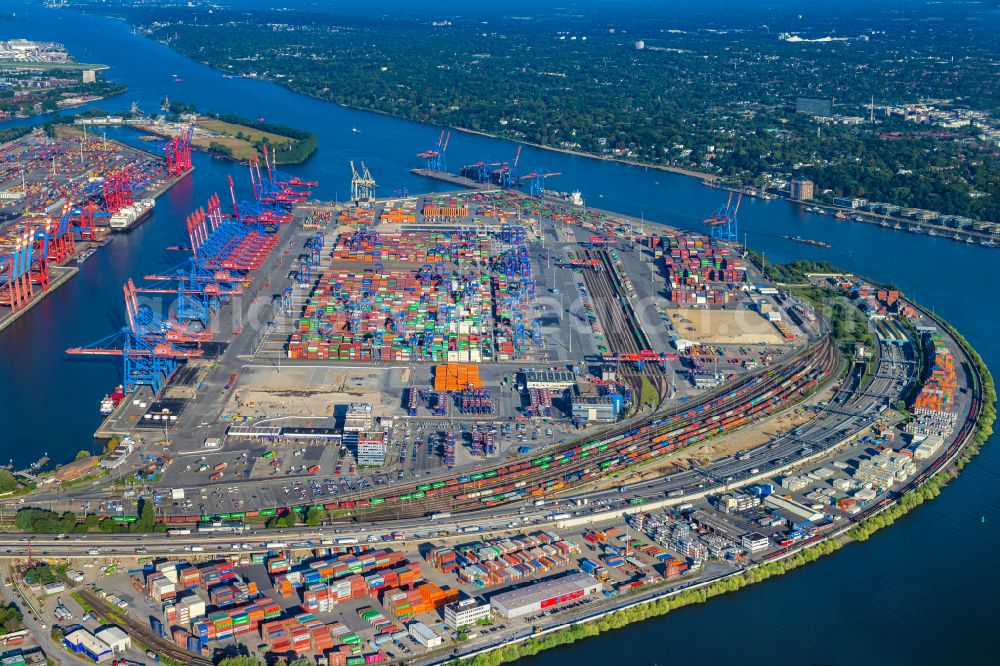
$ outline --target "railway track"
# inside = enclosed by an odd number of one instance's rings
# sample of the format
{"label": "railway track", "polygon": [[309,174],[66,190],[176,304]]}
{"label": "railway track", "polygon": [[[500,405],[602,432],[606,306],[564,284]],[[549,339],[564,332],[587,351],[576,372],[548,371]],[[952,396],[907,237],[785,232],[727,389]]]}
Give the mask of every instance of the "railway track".
{"label": "railway track", "polygon": [[165,522],[178,526],[211,519],[243,519],[306,510],[312,506],[345,513],[339,520],[350,521],[360,516],[372,521],[420,517],[430,513],[479,509],[551,495],[570,484],[577,487],[661,455],[737,428],[771,414],[783,405],[808,393],[839,364],[839,355],[828,336],[772,367],[758,371],[707,395],[698,403],[688,403],[669,412],[653,413],[645,421],[612,428],[591,442],[575,441],[555,448],[548,456],[481,468],[458,477],[427,479],[410,492],[390,497],[377,497],[383,489],[340,496],[337,501],[321,504],[307,504],[218,516],[168,516]]}
{"label": "railway track", "polygon": [[110,607],[105,600],[89,588],[83,587],[76,590],[87,604],[105,621],[124,626],[130,636],[161,656],[165,656],[179,663],[194,666],[211,666],[212,662],[181,648],[172,642],[154,633],[150,627],[125,613],[120,613]]}
{"label": "railway track", "polygon": [[[595,307],[595,311],[604,328],[604,333],[610,349],[616,354],[636,354],[651,349],[651,345],[628,302],[628,295],[624,293],[617,277],[617,270],[607,250],[587,250],[585,255],[589,261],[597,261],[601,271],[584,271],[584,279]],[[638,404],[641,399],[644,377],[651,382],[656,392],[656,409],[660,408],[669,395],[669,389],[666,372],[658,363],[648,364],[643,372],[623,361],[619,366],[619,373],[624,381],[632,387]]]}
{"label": "railway track", "polygon": [[[551,459],[538,465],[528,461],[499,468],[499,482],[488,478],[468,480],[455,485],[464,492],[454,496],[455,486],[444,485],[442,493],[426,494],[406,504],[397,503],[365,514],[368,520],[412,518],[436,512],[465,511],[546,496],[563,489],[569,483],[579,486],[630,466],[736,428],[768,415],[783,404],[802,395],[818,383],[818,379],[837,367],[838,361],[836,350],[828,338],[812,352],[788,363],[782,368],[758,377],[746,386],[732,390],[726,400],[715,399],[640,426],[608,434],[584,455],[567,455],[587,444],[563,450],[535,460]],[[780,402],[764,403],[777,388],[797,375],[801,383],[786,384],[787,393]]]}

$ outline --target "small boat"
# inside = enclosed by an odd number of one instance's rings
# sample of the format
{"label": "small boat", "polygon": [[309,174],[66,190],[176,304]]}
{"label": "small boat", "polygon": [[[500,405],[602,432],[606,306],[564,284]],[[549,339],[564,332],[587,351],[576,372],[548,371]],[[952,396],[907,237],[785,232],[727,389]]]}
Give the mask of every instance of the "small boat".
{"label": "small boat", "polygon": [[97,251],[93,249],[87,249],[79,254],[76,259],[77,264],[82,264],[94,254]]}
{"label": "small boat", "polygon": [[975,241],[971,236],[967,236],[969,237],[966,237],[964,242],[967,243],[971,244],[975,243]]}
{"label": "small boat", "polygon": [[892,228],[895,230],[901,230],[902,228],[902,226],[898,223],[896,223]]}
{"label": "small boat", "polygon": [[360,133],[361,131],[361,130],[355,127],[353,128],[352,129],[352,133]]}
{"label": "small boat", "polygon": [[177,83],[183,82],[181,81],[183,80],[179,77],[175,76],[174,78],[174,82]]}
{"label": "small boat", "polygon": [[954,241],[960,241],[961,239],[961,235],[956,232],[952,237]]}
{"label": "small boat", "polygon": [[936,236],[938,235],[936,231],[933,229],[931,229],[927,232],[929,236]]}
{"label": "small boat", "polygon": [[848,215],[842,212],[838,212],[834,214],[835,219],[846,220],[850,219]]}
{"label": "small boat", "polygon": [[997,247],[997,243],[995,241],[991,240],[982,240],[981,242],[980,240],[980,245],[986,247],[990,247],[992,248]]}

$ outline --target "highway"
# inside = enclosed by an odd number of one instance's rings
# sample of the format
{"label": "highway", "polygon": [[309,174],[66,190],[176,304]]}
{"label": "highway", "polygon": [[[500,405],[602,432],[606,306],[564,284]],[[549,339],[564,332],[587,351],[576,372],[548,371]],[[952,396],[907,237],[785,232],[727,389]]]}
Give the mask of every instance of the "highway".
{"label": "highway", "polygon": [[[575,513],[574,518],[620,506],[625,498],[639,497],[649,501],[662,500],[669,494],[677,504],[708,492],[738,487],[759,474],[775,475],[798,464],[801,458],[821,455],[869,426],[878,412],[897,397],[910,381],[915,366],[898,347],[883,345],[871,384],[863,391],[852,390],[848,395],[838,394],[830,407],[824,408],[807,424],[737,456],[719,459],[706,466],[681,470],[650,483],[627,486],[626,493],[616,489],[578,493],[536,506],[528,501],[461,513],[433,522],[425,517],[383,521],[362,527],[350,524],[227,533],[151,534],[102,534],[68,535],[64,537],[4,535],[0,540],[0,557],[24,557],[30,544],[33,554],[66,557],[98,557],[148,555],[171,556],[265,551],[277,541],[294,548],[360,542],[385,543],[383,537],[398,533],[401,538],[390,540],[404,546],[408,541],[466,539],[481,526],[484,532],[500,532],[559,523],[550,518],[555,513]],[[576,499],[589,501],[587,506],[567,508]]]}

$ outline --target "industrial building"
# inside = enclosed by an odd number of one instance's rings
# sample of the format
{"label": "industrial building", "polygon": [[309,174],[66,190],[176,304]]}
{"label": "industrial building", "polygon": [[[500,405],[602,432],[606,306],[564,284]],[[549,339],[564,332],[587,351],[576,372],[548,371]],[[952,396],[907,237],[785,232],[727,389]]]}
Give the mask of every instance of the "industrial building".
{"label": "industrial building", "polygon": [[544,580],[525,587],[496,595],[490,599],[490,604],[495,612],[505,618],[510,619],[522,616],[550,608],[594,594],[601,590],[602,585],[591,576],[583,573],[575,573],[557,578]]}
{"label": "industrial building", "polygon": [[858,209],[868,203],[867,199],[854,197],[834,197],[832,201],[835,206],[847,208]]}
{"label": "industrial building", "polygon": [[612,422],[617,419],[618,405],[610,396],[576,396],[572,399],[571,410],[572,419],[593,422]]}
{"label": "industrial building", "polygon": [[445,606],[444,613],[444,619],[446,624],[453,628],[475,625],[480,619],[489,618],[492,612],[490,604],[478,600],[470,597],[458,601]]}
{"label": "industrial building", "polygon": [[741,545],[750,553],[754,553],[763,551],[767,549],[769,545],[769,541],[767,537],[757,532],[753,532],[742,536]]}
{"label": "industrial building", "polygon": [[119,654],[126,652],[132,645],[130,637],[120,628],[114,625],[110,625],[96,632],[95,637],[106,644],[114,653]]}
{"label": "industrial building", "polygon": [[407,628],[410,636],[416,641],[426,648],[430,649],[441,645],[443,641],[442,637],[435,632],[423,622],[413,622]]}
{"label": "industrial building", "polygon": [[540,389],[559,390],[563,390],[572,386],[576,383],[576,378],[573,373],[566,371],[527,371],[524,373],[525,379],[525,387],[529,389],[535,388]]}
{"label": "industrial building", "polygon": [[81,628],[63,636],[63,642],[65,646],[74,652],[85,655],[97,663],[102,663],[111,660],[113,656],[113,651],[106,643],[93,635],[85,629]]}
{"label": "industrial building", "polygon": [[735,513],[750,510],[758,506],[760,502],[760,498],[751,494],[743,493],[727,493],[719,496],[715,502],[717,508],[726,513]]}
{"label": "industrial building", "polygon": [[101,459],[99,465],[109,470],[115,469],[123,464],[128,456],[133,450],[132,442],[129,438],[125,438],[117,444],[110,454]]}
{"label": "industrial building", "polygon": [[824,514],[813,510],[798,502],[771,494],[764,498],[765,505],[776,513],[795,524],[806,524],[824,519]]}

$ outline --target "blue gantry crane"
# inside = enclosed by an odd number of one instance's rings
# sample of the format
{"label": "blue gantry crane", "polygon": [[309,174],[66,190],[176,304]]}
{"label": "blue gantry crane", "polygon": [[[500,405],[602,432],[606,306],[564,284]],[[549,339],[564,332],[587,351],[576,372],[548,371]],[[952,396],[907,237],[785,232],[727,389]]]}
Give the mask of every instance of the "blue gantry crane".
{"label": "blue gantry crane", "polygon": [[450,131],[442,130],[435,147],[418,154],[417,157],[424,160],[426,170],[433,172],[447,172],[446,152],[448,143],[450,139]]}
{"label": "blue gantry crane", "polygon": [[519,184],[522,188],[526,183],[529,187],[529,192],[531,196],[541,196],[545,189],[545,180],[549,177],[561,176],[561,172],[545,172],[536,170],[519,178]]}
{"label": "blue gantry crane", "polygon": [[704,223],[709,225],[709,236],[714,239],[734,242],[738,241],[738,212],[743,195],[740,191],[734,200],[734,192],[730,191],[727,202],[716,210]]}

